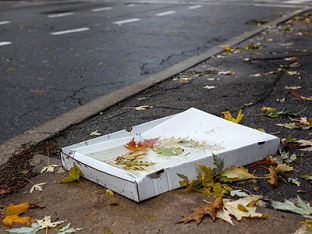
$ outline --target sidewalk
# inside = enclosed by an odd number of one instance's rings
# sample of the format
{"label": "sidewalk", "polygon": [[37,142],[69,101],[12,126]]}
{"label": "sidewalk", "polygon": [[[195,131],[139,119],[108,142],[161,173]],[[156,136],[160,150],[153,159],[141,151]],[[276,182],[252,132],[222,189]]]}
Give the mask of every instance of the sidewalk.
{"label": "sidewalk", "polygon": [[[298,16],[278,26],[268,29],[233,48],[226,48],[227,50],[188,70],[123,101],[91,118],[66,130],[50,141],[63,147],[92,138],[91,133],[96,131],[103,135],[166,116],[181,112],[193,107],[223,118],[222,112],[229,111],[234,117],[241,109],[244,114],[241,124],[256,129],[260,128],[283,139],[290,134],[292,138],[311,140],[311,130],[291,129],[275,125],[279,123],[291,123],[289,118],[271,118],[262,115],[261,107],[271,107],[281,111],[285,108],[293,113],[300,113],[301,116],[312,117],[312,108],[311,101],[303,98],[312,96],[312,11]],[[293,233],[301,226],[299,222],[305,220],[303,216],[261,207],[256,210],[265,214],[270,212],[269,218],[261,219],[248,219],[244,218],[233,226],[219,219],[214,222],[208,216],[203,218],[202,223],[198,225],[194,222],[186,224],[175,224],[175,222],[190,213],[191,209],[204,205],[203,200],[208,198],[200,193],[181,193],[177,190],[166,193],[138,204],[117,194],[110,196],[106,194],[106,189],[81,178],[82,184],[78,182],[62,184],[58,182],[68,174],[62,171],[61,173],[43,173],[31,179],[32,182],[12,195],[1,200],[2,204],[6,206],[11,202],[17,204],[26,202],[39,204],[46,207],[42,209],[29,209],[24,215],[29,215],[37,219],[42,219],[46,216],[51,216],[53,221],[68,220],[72,227],[83,228],[79,233],[248,233]],[[306,202],[312,201],[311,191],[311,183],[299,178],[300,186],[290,183],[283,183],[277,188],[270,186],[264,179],[256,183],[260,188],[258,192],[252,191],[252,184],[239,185],[254,193],[280,201],[296,198],[298,190],[308,191],[299,195]],[[292,165],[296,171],[292,172],[292,178],[298,175],[312,173],[312,157],[302,157]],[[30,188],[35,184],[47,182],[42,192],[36,191],[29,193]],[[255,170],[261,174],[268,173],[267,169],[261,167],[249,168],[250,173]],[[57,158],[59,154],[49,159],[49,164],[62,164]],[[37,171],[48,163],[45,156],[36,156],[46,161],[37,167]],[[290,152],[301,153],[299,146],[291,146]],[[151,107],[144,110],[137,110],[133,107],[146,106]],[[1,225],[0,234],[9,229]],[[311,155],[311,151],[306,151],[306,155]],[[21,227],[15,223],[13,227]],[[54,233],[52,229],[49,233]]]}

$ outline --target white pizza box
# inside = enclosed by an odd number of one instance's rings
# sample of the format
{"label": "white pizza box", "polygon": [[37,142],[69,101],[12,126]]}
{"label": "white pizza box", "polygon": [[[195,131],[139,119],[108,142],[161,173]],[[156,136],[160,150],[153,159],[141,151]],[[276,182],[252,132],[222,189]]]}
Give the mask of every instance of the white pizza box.
{"label": "white pizza box", "polygon": [[[218,117],[194,108],[190,108],[184,112],[135,126],[129,131],[123,130],[63,148],[61,156],[63,166],[68,170],[76,164],[82,172],[82,177],[108,188],[135,201],[139,202],[180,187],[180,177],[176,174],[183,174],[191,181],[199,175],[200,170],[196,164],[203,164],[213,169],[213,154],[224,160],[225,167],[240,165],[246,165],[261,160],[267,156],[276,153],[280,143],[279,138],[271,135]],[[138,142],[159,137],[158,143],[154,145],[170,142],[169,146],[179,147],[184,150],[181,154],[174,156],[161,155],[150,149],[142,161],[155,163],[144,167],[144,170],[126,170],[123,165],[116,165],[116,158],[130,151],[124,146],[132,140]],[[171,142],[179,138],[183,138],[183,144]],[[163,147],[170,148],[167,143]]]}

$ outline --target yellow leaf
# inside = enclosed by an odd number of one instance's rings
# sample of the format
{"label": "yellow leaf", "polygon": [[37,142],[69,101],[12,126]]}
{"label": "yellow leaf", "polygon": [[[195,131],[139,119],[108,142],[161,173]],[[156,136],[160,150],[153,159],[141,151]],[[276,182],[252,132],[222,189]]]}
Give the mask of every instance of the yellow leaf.
{"label": "yellow leaf", "polygon": [[221,113],[224,115],[224,119],[231,121],[235,123],[239,123],[242,119],[244,115],[244,114],[241,113],[241,110],[240,110],[236,118],[232,117],[231,113],[229,111],[223,112]]}
{"label": "yellow leaf", "polygon": [[263,106],[261,109],[261,111],[275,112],[276,110],[276,109],[271,107],[267,107]]}
{"label": "yellow leaf", "polygon": [[30,208],[34,206],[29,203],[23,203],[15,206],[12,202],[6,209],[6,211],[5,218],[0,222],[2,223],[6,226],[8,227],[12,227],[13,223],[13,222],[21,224],[29,224],[35,222],[36,222],[36,220],[28,216],[24,217],[19,217],[20,214],[25,212]]}
{"label": "yellow leaf", "polygon": [[66,182],[72,182],[78,180],[79,180],[81,172],[81,171],[75,163],[74,164],[73,168],[70,169],[68,173],[68,176],[64,178],[61,182],[61,183]]}
{"label": "yellow leaf", "polygon": [[225,46],[223,47],[224,51],[230,51],[231,49],[231,47],[229,46]]}
{"label": "yellow leaf", "polygon": [[106,194],[110,196],[114,196],[114,194],[113,190],[109,189],[106,189]]}

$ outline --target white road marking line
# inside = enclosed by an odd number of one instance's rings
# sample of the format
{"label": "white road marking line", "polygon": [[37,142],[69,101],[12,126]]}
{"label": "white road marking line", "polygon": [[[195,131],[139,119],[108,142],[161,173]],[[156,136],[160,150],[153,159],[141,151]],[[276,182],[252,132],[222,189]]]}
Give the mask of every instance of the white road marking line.
{"label": "white road marking line", "polygon": [[188,9],[197,9],[202,7],[202,5],[196,5],[192,6],[189,6]]}
{"label": "white road marking line", "polygon": [[119,21],[114,22],[114,24],[121,25],[126,23],[137,22],[135,21],[140,21],[140,18],[134,18],[132,19],[131,19]]}
{"label": "white road marking line", "polygon": [[3,46],[12,44],[12,42],[0,42],[0,46]]}
{"label": "white road marking line", "polygon": [[168,11],[166,12],[162,12],[155,15],[158,16],[163,16],[167,15],[174,14],[177,12],[175,11]]}
{"label": "white road marking line", "polygon": [[81,32],[89,30],[89,28],[77,28],[79,29],[75,29],[62,31],[50,33],[50,35],[59,35],[73,33],[77,32]]}
{"label": "white road marking line", "polygon": [[64,13],[58,14],[48,15],[48,18],[54,18],[67,16],[74,15],[74,13],[72,12],[66,12],[68,13]]}
{"label": "white road marking line", "polygon": [[6,24],[10,23],[10,21],[0,21],[0,25]]}
{"label": "white road marking line", "polygon": [[97,8],[90,10],[93,12],[105,11],[110,10],[113,8],[111,7],[105,7],[101,8]]}

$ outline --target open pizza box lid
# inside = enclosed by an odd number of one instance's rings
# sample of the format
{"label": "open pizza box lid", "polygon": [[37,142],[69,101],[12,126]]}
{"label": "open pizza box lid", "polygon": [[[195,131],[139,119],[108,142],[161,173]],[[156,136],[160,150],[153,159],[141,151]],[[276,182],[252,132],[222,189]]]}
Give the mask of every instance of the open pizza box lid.
{"label": "open pizza box lid", "polygon": [[[129,131],[123,130],[63,148],[61,156],[63,166],[68,170],[76,164],[82,172],[83,177],[138,202],[180,187],[179,181],[182,179],[176,174],[181,174],[187,177],[191,181],[199,175],[200,170],[196,164],[203,164],[213,169],[213,154],[224,160],[224,166],[229,167],[239,165],[243,166],[261,160],[271,154],[276,154],[280,142],[278,138],[266,133],[225,120],[194,108],[190,108],[184,112],[135,126]],[[137,143],[152,140],[157,141],[152,148],[147,147],[144,154],[138,161],[140,166],[126,167],[125,163],[117,164],[118,160],[131,151],[125,146],[133,140]],[[155,149],[162,151],[169,149],[175,149],[176,155],[166,155],[166,152],[156,153]]]}

